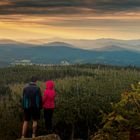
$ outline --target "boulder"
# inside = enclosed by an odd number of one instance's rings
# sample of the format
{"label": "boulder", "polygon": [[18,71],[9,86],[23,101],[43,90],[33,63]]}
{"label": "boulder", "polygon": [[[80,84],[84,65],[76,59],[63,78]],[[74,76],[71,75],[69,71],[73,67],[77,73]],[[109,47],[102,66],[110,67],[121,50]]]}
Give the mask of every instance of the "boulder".
{"label": "boulder", "polygon": [[17,139],[20,140],[61,140],[59,136],[55,134],[51,134],[44,136],[40,136],[33,138],[27,138]]}

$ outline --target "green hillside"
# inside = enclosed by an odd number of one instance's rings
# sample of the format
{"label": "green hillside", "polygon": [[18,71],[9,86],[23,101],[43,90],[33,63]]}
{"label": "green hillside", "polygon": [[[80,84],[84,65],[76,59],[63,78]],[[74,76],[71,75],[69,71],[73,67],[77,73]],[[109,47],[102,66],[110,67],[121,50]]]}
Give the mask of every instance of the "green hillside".
{"label": "green hillside", "polygon": [[[111,113],[114,109],[113,104],[118,104],[121,99],[122,101],[122,93],[131,92],[131,84],[137,84],[140,80],[140,68],[130,67],[121,67],[102,65],[74,65],[72,66],[54,66],[50,67],[48,66],[44,67],[38,66],[19,66],[3,68],[0,68],[0,139],[5,140],[13,140],[19,138],[21,133],[21,128],[23,120],[23,114],[21,104],[22,90],[25,84],[25,83],[29,82],[30,77],[34,75],[38,77],[39,80],[37,84],[41,87],[42,93],[45,88],[45,81],[51,79],[55,81],[56,86],[55,88],[58,95],[56,99],[56,108],[54,114],[53,122],[53,126],[54,132],[58,134],[63,140],[68,140],[74,138],[81,138],[85,140],[90,139],[90,136],[93,135],[103,129],[106,122],[108,121],[103,121],[107,115]],[[42,135],[45,134],[44,129],[43,110],[42,112],[42,118],[39,123],[38,135]],[[30,137],[31,128],[29,130],[29,135]],[[108,129],[110,130],[110,125]]]}

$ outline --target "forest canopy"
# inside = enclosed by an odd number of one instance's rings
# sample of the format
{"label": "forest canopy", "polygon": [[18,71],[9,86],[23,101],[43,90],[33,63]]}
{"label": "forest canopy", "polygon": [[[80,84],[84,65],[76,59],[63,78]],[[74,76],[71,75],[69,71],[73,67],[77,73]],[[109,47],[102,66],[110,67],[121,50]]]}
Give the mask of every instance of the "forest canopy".
{"label": "forest canopy", "polygon": [[[91,135],[93,135],[101,130],[105,133],[112,131],[116,134],[117,127],[121,127],[122,129],[127,128],[129,129],[125,131],[128,131],[134,126],[135,122],[135,118],[130,116],[132,112],[123,112],[123,107],[131,108],[135,110],[132,105],[131,107],[127,104],[129,96],[134,94],[136,99],[138,99],[138,105],[139,103],[139,97],[138,93],[133,89],[140,80],[140,69],[133,67],[119,67],[103,65],[74,65],[72,66],[45,66],[17,66],[4,68],[0,68],[0,134],[0,138],[3,138],[3,140],[9,140],[19,138],[21,133],[21,128],[23,120],[23,114],[21,105],[22,93],[23,88],[25,84],[29,82],[31,76],[37,76],[38,80],[37,85],[41,87],[42,94],[45,88],[45,81],[50,79],[55,81],[56,86],[55,88],[58,95],[56,99],[56,108],[54,113],[53,122],[53,128],[55,133],[59,134],[62,139],[66,140],[74,138],[81,138],[85,140],[90,138]],[[129,113],[127,114],[131,117],[126,121],[132,124],[125,124],[125,121],[123,122],[125,125],[122,126],[118,124],[114,127],[107,125],[109,119],[114,112],[118,116],[118,120],[123,118],[126,120],[124,113]],[[44,135],[44,125],[43,116],[39,123],[38,135]],[[132,89],[131,84],[135,85]],[[127,98],[126,93],[128,93],[128,97]],[[139,90],[138,87],[135,90]],[[30,127],[29,136],[31,129]],[[123,103],[124,99],[126,101]],[[115,123],[112,121],[113,125]]]}

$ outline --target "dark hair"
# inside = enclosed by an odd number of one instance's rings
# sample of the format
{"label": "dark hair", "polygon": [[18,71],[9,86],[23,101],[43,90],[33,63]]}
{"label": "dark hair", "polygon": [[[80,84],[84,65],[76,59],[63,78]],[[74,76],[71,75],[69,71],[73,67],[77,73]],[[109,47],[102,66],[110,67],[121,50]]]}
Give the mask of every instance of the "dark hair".
{"label": "dark hair", "polygon": [[37,77],[33,76],[32,76],[30,80],[32,82],[36,82],[38,80]]}

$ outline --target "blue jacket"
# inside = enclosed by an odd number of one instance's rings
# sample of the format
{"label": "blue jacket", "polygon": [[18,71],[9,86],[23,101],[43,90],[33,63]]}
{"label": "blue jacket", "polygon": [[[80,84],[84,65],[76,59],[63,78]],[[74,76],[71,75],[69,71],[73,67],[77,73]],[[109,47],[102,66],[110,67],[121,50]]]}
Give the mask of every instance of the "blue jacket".
{"label": "blue jacket", "polygon": [[35,83],[31,82],[25,86],[23,90],[23,109],[35,108],[40,109],[42,108],[42,102],[41,91],[40,89]]}

